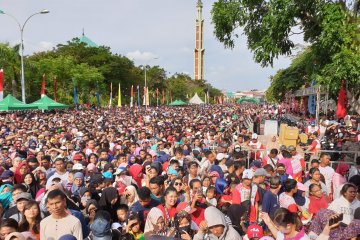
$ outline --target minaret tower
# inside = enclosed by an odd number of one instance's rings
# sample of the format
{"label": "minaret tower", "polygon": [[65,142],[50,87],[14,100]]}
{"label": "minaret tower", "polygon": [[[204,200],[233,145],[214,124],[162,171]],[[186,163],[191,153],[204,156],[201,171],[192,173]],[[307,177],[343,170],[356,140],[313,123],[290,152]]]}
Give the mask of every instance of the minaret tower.
{"label": "minaret tower", "polygon": [[196,42],[195,40],[194,61],[194,79],[197,80],[203,80],[204,78],[204,53],[205,49],[203,47],[203,23],[204,21],[202,15],[202,11],[203,5],[201,0],[198,0],[197,5],[196,29],[195,36]]}

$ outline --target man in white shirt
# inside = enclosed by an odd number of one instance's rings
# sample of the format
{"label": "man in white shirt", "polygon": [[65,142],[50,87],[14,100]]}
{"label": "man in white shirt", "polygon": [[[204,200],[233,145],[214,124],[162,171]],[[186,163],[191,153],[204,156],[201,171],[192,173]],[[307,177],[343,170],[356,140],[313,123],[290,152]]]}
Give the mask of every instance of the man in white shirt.
{"label": "man in white shirt", "polygon": [[62,235],[70,234],[74,236],[78,239],[83,239],[82,227],[80,222],[77,218],[73,216],[67,211],[66,202],[66,195],[61,190],[57,189],[48,193],[46,201],[47,208],[51,215],[43,219],[40,223],[40,239],[45,240],[55,240],[59,239]]}
{"label": "man in white shirt", "polygon": [[324,176],[325,180],[325,184],[327,188],[327,192],[328,192],[331,199],[329,200],[333,200],[333,195],[332,182],[333,176],[335,172],[333,168],[329,166],[331,157],[330,156],[328,153],[321,153],[320,158],[320,163],[319,167],[320,173]]}

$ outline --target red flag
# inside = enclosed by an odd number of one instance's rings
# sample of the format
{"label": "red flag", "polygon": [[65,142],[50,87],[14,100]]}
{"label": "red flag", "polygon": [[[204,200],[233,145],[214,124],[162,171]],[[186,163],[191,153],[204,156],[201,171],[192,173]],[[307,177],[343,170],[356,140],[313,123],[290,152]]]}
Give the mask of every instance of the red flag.
{"label": "red flag", "polygon": [[131,87],[131,97],[135,96],[134,95],[134,92],[133,85]]}
{"label": "red flag", "polygon": [[57,80],[55,76],[54,81],[54,100],[57,101],[57,96],[56,98],[57,94],[56,96],[57,86]]}
{"label": "red flag", "polygon": [[44,73],[42,77],[41,93],[41,97],[44,97],[45,95],[45,78],[46,80],[45,75]]}
{"label": "red flag", "polygon": [[340,89],[339,91],[337,107],[336,115],[338,119],[343,118],[347,115],[347,108],[346,110],[347,102],[347,95],[346,91],[344,87],[344,80],[342,80],[342,84]]}
{"label": "red flag", "polygon": [[4,78],[3,69],[0,69],[0,100],[3,100],[3,84]]}

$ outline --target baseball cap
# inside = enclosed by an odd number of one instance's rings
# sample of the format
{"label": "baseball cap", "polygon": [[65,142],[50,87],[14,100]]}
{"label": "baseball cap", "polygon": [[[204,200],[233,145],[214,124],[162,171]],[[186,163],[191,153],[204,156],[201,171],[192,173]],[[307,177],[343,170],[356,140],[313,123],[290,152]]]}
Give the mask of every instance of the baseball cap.
{"label": "baseball cap", "polygon": [[77,163],[73,165],[75,166],[72,167],[72,170],[83,170],[84,168],[84,167],[81,163]]}
{"label": "baseball cap", "polygon": [[218,153],[216,157],[216,159],[220,161],[223,160],[223,159],[229,157],[223,153]]}
{"label": "baseball cap", "polygon": [[280,151],[283,151],[287,149],[285,145],[281,145],[279,148]]}
{"label": "baseball cap", "polygon": [[256,169],[256,170],[254,174],[254,176],[268,176],[268,174],[264,168],[260,168]]}
{"label": "baseball cap", "polygon": [[115,172],[114,175],[119,175],[125,171],[127,169],[124,167],[118,167]]}
{"label": "baseball cap", "polygon": [[93,237],[94,240],[111,240],[112,238],[111,230],[111,226],[109,221],[103,218],[95,218],[94,222],[93,223],[90,228],[91,228],[91,230]]}
{"label": "baseball cap", "polygon": [[310,124],[311,126],[315,126],[316,125],[315,121],[311,121]]}
{"label": "baseball cap", "polygon": [[252,179],[254,175],[253,171],[251,169],[248,169],[244,170],[242,177],[244,180],[244,178],[248,179]]}
{"label": "baseball cap", "polygon": [[82,160],[82,155],[78,154],[76,154],[73,156],[73,160]]}
{"label": "baseball cap", "polygon": [[78,239],[74,236],[69,234],[67,234],[62,236],[58,239],[61,240],[76,240]]}
{"label": "baseball cap", "polygon": [[26,192],[21,192],[23,193],[18,194],[16,198],[16,202],[20,200],[31,200],[32,198],[31,194]]}
{"label": "baseball cap", "polygon": [[253,133],[251,138],[254,139],[258,139],[258,135],[255,133]]}
{"label": "baseball cap", "polygon": [[254,238],[259,238],[263,237],[263,231],[262,227],[257,224],[253,224],[249,226],[247,231],[247,235],[249,239]]}
{"label": "baseball cap", "polygon": [[191,214],[197,210],[195,208],[191,208],[191,206],[186,202],[180,202],[177,206],[176,208],[176,212],[185,211],[189,214]]}
{"label": "baseball cap", "polygon": [[288,151],[293,151],[297,149],[292,145],[291,144],[288,148]]}
{"label": "baseball cap", "polygon": [[110,172],[105,172],[102,174],[104,178],[108,179],[112,179],[113,178],[113,174]]}

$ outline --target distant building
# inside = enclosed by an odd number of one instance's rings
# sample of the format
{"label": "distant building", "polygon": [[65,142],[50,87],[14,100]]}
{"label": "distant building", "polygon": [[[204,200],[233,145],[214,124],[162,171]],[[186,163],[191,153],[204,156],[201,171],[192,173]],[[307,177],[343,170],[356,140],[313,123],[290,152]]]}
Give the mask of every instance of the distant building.
{"label": "distant building", "polygon": [[84,33],[84,30],[81,37],[80,36],[80,41],[81,43],[85,43],[88,47],[99,47],[97,44],[87,37]]}

